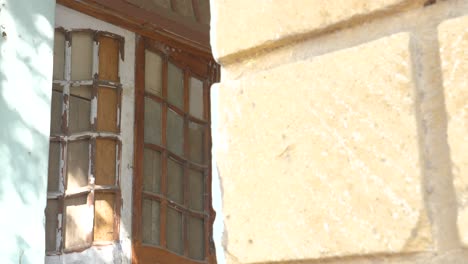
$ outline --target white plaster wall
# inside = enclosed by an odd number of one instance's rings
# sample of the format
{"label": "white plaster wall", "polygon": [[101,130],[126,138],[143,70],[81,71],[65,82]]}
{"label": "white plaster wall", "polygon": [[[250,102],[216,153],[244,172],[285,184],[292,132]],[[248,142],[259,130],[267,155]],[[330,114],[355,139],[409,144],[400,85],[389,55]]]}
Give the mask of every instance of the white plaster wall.
{"label": "white plaster wall", "polygon": [[4,264],[15,263],[43,263],[45,248],[44,233],[44,211],[46,204],[48,155],[49,141],[53,46],[54,0],[0,0],[0,188],[0,263]]}
{"label": "white plaster wall", "polygon": [[123,87],[121,118],[122,162],[121,160],[121,177],[120,184],[122,196],[121,221],[120,224],[120,242],[110,246],[93,247],[82,252],[69,254],[65,254],[60,256],[50,256],[46,257],[46,263],[51,264],[59,263],[63,264],[76,263],[84,263],[88,264],[95,263],[131,263],[131,242],[132,210],[132,190],[133,168],[134,114],[134,96],[135,34],[132,32],[83,14],[57,4],[56,11],[56,19],[55,26],[67,29],[80,28],[89,28],[95,30],[100,30],[110,32],[121,36],[125,38],[125,56],[124,61],[120,60],[120,76]]}

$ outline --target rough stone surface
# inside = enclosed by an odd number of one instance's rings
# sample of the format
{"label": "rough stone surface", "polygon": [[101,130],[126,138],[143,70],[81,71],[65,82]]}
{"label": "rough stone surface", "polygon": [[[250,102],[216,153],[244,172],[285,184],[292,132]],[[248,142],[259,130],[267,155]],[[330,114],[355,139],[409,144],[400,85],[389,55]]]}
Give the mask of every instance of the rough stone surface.
{"label": "rough stone surface", "polygon": [[460,238],[465,245],[468,245],[468,74],[468,16],[465,16],[444,22],[439,27],[439,34],[443,80],[448,120],[447,132],[452,162],[452,172],[454,179],[455,189],[457,193],[458,211],[458,225]]}
{"label": "rough stone surface", "polygon": [[423,0],[384,0],[374,1],[352,0],[296,0],[292,1],[276,0],[223,0],[211,1],[213,13],[211,39],[214,54],[216,58],[222,58],[238,52],[256,47],[270,44],[281,39],[319,31],[336,26],[344,26],[353,21],[364,20],[368,17],[377,17],[388,11],[405,9],[411,6],[422,5]]}
{"label": "rough stone surface", "polygon": [[[219,87],[219,109],[212,109],[220,114],[216,146],[217,164],[223,188],[223,207],[225,230],[225,250],[228,263],[250,263],[276,261],[301,260],[371,254],[423,251],[430,247],[432,240],[420,188],[421,182],[418,158],[418,142],[413,100],[413,89],[408,33],[400,33],[359,46],[342,50],[308,60],[285,65],[234,81],[222,82]],[[394,1],[378,1],[388,3]]]}

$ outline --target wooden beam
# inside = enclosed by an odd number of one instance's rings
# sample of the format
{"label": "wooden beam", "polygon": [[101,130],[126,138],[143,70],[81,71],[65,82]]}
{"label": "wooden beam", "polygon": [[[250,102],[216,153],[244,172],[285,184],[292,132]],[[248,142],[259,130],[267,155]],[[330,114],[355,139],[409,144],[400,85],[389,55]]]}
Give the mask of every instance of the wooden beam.
{"label": "wooden beam", "polygon": [[162,10],[146,10],[131,4],[123,0],[57,0],[57,3],[102,20],[154,39],[172,43],[175,39],[184,48],[194,49],[206,53],[211,53],[209,37],[209,26],[193,22],[188,20],[183,17],[172,14],[168,14]]}

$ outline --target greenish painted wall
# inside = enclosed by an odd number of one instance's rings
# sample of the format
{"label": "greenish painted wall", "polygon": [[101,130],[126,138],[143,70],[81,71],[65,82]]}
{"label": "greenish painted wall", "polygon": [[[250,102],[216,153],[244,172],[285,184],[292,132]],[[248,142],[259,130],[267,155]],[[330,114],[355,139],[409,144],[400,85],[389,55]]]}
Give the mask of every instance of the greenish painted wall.
{"label": "greenish painted wall", "polygon": [[44,263],[45,242],[44,229],[45,222],[44,211],[46,203],[47,185],[48,141],[50,118],[50,108],[53,56],[53,37],[55,0],[0,0],[0,216],[0,263]]}

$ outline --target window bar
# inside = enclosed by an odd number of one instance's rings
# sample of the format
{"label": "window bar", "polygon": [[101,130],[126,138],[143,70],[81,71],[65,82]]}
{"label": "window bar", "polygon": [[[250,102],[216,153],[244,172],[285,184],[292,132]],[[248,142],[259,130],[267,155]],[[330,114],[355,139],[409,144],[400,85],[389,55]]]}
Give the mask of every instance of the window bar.
{"label": "window bar", "polygon": [[[63,134],[68,135],[69,133],[69,97],[71,73],[71,34],[68,30],[65,33],[65,61],[64,74],[65,84],[63,87],[62,96],[63,96],[62,119],[62,123],[61,125]],[[61,163],[63,164],[61,172],[61,178],[63,185],[63,189],[61,190],[62,196],[61,203],[59,203],[59,207],[61,212],[61,217],[57,217],[61,220],[59,222],[61,231],[57,235],[57,240],[61,241],[56,245],[60,245],[57,251],[62,251],[65,247],[64,234],[65,236],[64,228],[64,224],[66,216],[65,213],[65,192],[67,184],[66,176],[68,168],[67,167],[67,160],[68,142],[69,141],[65,140],[62,149],[61,159],[62,159]]]}
{"label": "window bar", "polygon": [[212,209],[211,192],[210,194],[211,186],[210,187],[211,179],[211,159],[209,159],[209,150],[211,150],[211,137],[210,122],[211,124],[210,115],[210,88],[210,82],[205,80],[203,83],[203,117],[209,123],[204,125],[204,164],[207,164],[209,166],[203,170],[204,176],[204,188],[203,192],[204,200],[204,212],[206,215],[203,220],[204,228],[204,254],[205,260],[208,260],[208,256],[215,252],[211,252],[210,237],[212,237],[212,229],[214,218],[214,210]]}
{"label": "window bar", "polygon": [[[136,72],[135,81],[135,137],[142,139],[144,138],[144,102],[145,98],[144,93],[145,52],[143,38],[137,34],[136,40],[135,61]],[[145,145],[143,140],[135,141],[134,151],[135,155],[134,161],[135,163],[134,172],[133,191],[135,195],[133,206],[134,207],[133,214],[138,215],[142,215],[143,209],[143,177],[141,176],[143,172],[143,156]],[[141,245],[143,241],[143,216],[139,222],[133,221],[133,232],[132,237],[135,243],[132,243],[132,250]]]}
{"label": "window bar", "polygon": [[117,110],[116,108],[117,114],[116,113],[117,122],[117,133],[121,134],[121,109],[123,97],[122,95],[123,95],[122,85],[120,84],[116,87],[117,99]]}
{"label": "window bar", "polygon": [[60,252],[64,245],[63,239],[63,229],[64,209],[64,197],[62,196],[61,195],[58,199],[58,206],[57,223],[56,242],[56,246],[55,250],[58,254]]}
{"label": "window bar", "polygon": [[[183,135],[184,157],[187,161],[184,164],[183,186],[184,194],[183,196],[184,200],[184,207],[187,208],[189,207],[189,176],[188,161],[190,158],[190,153],[189,130],[189,122],[188,118],[189,112],[189,83],[190,77],[188,69],[184,69],[183,74],[183,78],[184,91],[183,95],[184,103],[183,102],[184,108],[184,133]],[[188,229],[188,215],[183,212],[183,247],[184,257],[189,255],[189,251]]]}
{"label": "window bar", "polygon": [[162,133],[161,144],[166,149],[162,152],[161,173],[161,192],[165,198],[160,205],[160,243],[163,248],[167,248],[166,234],[167,218],[167,171],[168,154],[167,147],[167,123],[168,105],[166,101],[168,93],[168,59],[165,55],[163,60],[162,75],[162,96],[165,100],[162,104],[162,127],[161,125]]}
{"label": "window bar", "polygon": [[200,14],[199,5],[199,1],[197,0],[192,0],[192,5],[194,13],[195,18],[198,23],[201,23],[202,19]]}

